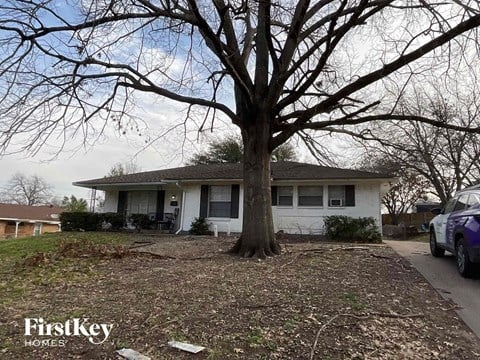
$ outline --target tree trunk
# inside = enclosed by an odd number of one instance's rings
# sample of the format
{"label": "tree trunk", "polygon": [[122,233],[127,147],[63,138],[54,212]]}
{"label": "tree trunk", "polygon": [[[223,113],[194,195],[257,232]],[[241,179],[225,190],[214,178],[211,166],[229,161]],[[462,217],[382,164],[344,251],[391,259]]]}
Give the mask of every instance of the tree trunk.
{"label": "tree trunk", "polygon": [[244,188],[244,202],[242,235],[232,249],[231,252],[244,257],[253,257],[264,258],[268,256],[278,255],[281,252],[279,244],[275,238],[271,202],[271,173],[270,169],[271,151],[269,148],[270,132],[270,122],[259,112],[260,114],[254,123],[242,130],[242,135],[244,146],[243,180]]}

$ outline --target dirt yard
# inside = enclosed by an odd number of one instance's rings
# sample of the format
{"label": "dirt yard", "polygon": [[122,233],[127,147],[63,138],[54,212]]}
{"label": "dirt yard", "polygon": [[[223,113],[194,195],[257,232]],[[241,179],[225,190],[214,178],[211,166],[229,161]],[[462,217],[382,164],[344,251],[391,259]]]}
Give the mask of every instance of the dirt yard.
{"label": "dirt yard", "polygon": [[[236,258],[224,253],[233,244],[234,238],[188,237],[158,237],[137,235],[126,242],[134,248],[132,254],[116,251],[117,256],[97,256],[93,253],[72,252],[30,264],[18,260],[8,270],[3,267],[0,284],[0,355],[1,359],[117,359],[114,350],[125,347],[132,348],[155,359],[480,359],[479,341],[457,317],[453,306],[442,299],[420,275],[386,246],[290,242],[282,245],[283,255],[262,261]],[[66,346],[50,347],[25,346],[24,321],[25,317],[41,317],[50,322],[62,322],[74,318],[88,318],[91,323],[113,323],[113,328],[107,341],[100,345],[91,345],[85,337],[66,337]],[[207,347],[205,351],[193,356],[167,346],[169,340],[177,340]]]}

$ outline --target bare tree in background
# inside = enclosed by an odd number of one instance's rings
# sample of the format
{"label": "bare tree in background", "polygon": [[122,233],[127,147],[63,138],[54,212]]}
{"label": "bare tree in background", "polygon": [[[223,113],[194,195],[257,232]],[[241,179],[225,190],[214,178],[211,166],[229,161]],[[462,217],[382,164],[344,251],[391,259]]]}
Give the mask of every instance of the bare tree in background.
{"label": "bare tree in background", "polygon": [[430,182],[422,175],[404,163],[393,160],[380,151],[375,151],[373,148],[364,154],[364,158],[359,168],[369,171],[396,176],[399,180],[392,185],[386,194],[382,198],[381,202],[391,217],[393,225],[398,225],[399,215],[413,209],[416,203],[426,195]]}
{"label": "bare tree in background", "polygon": [[121,176],[124,175],[136,173],[141,171],[141,168],[136,162],[133,161],[123,164],[120,162],[115,163],[110,169],[106,176],[105,177]]}
{"label": "bare tree in background", "polygon": [[50,200],[52,197],[52,187],[42,178],[36,175],[27,176],[27,175],[20,173],[15,173],[8,182],[2,192],[2,201],[4,202],[23,205],[28,205],[32,206],[37,205],[49,204]]}
{"label": "bare tree in background", "polygon": [[[401,122],[389,121],[376,128],[371,128],[359,136],[361,142],[365,147],[366,153],[380,157],[387,161],[398,164],[402,168],[418,174],[429,182],[426,189],[441,200],[444,205],[453,196],[455,192],[467,186],[477,183],[480,176],[480,136],[477,134],[436,127],[432,125],[413,121]],[[468,127],[480,120],[480,102],[475,92],[468,92],[468,95],[457,96],[448,100],[441,94],[429,97],[425,94],[416,94],[407,102],[402,105],[405,111],[423,116],[428,116],[442,122]]]}
{"label": "bare tree in background", "polygon": [[[0,146],[5,150],[21,141],[25,150],[34,151],[50,138],[68,139],[78,134],[86,138],[94,138],[111,122],[119,129],[127,128],[135,96],[141,91],[188,105],[187,120],[197,123],[199,131],[213,127],[218,119],[227,119],[240,129],[244,146],[244,207],[242,235],[232,251],[242,256],[265,256],[281,253],[275,238],[272,215],[270,185],[270,160],[272,151],[296,134],[311,140],[310,130],[339,131],[355,124],[390,119],[393,113],[398,121],[411,119],[382,103],[382,80],[397,76],[395,81],[406,81],[420,73],[430,59],[438,66],[455,62],[454,56],[464,56],[475,49],[476,29],[480,23],[479,3],[471,1],[467,6],[458,1],[351,0],[333,1],[260,1],[130,0],[69,2],[8,0],[0,4]],[[432,119],[418,116],[416,120],[448,128],[465,129]]]}

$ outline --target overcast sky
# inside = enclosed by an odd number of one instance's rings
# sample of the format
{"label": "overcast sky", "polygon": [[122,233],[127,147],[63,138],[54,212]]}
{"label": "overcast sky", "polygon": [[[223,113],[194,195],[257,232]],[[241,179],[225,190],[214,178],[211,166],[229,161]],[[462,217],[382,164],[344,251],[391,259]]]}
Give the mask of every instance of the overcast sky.
{"label": "overcast sky", "polygon": [[[181,166],[186,162],[193,152],[203,149],[207,146],[208,141],[225,133],[233,133],[233,129],[218,124],[220,129],[214,133],[199,136],[193,123],[187,126],[187,133],[182,125],[174,129],[174,125],[183,122],[183,110],[181,106],[163,101],[149,101],[146,95],[139,105],[137,114],[145,124],[139,124],[139,131],[127,129],[126,136],[116,130],[114,124],[109,124],[103,137],[87,148],[81,148],[74,151],[81,144],[83,139],[78,136],[68,142],[64,150],[55,157],[51,150],[52,146],[45,147],[35,157],[27,154],[13,154],[0,157],[0,184],[2,188],[15,173],[19,172],[29,175],[39,175],[53,186],[55,195],[61,197],[72,194],[85,198],[89,197],[89,190],[71,185],[74,181],[97,178],[106,175],[113,165],[119,162],[125,164],[133,161],[144,171]],[[55,145],[55,140],[51,139],[49,145]],[[144,102],[149,102],[148,107]]]}
{"label": "overcast sky", "polygon": [[[21,155],[4,156],[0,161],[1,168],[0,177],[0,184],[5,185],[9,178],[17,172],[21,172],[30,175],[35,174],[40,176],[54,187],[54,193],[59,196],[74,194],[86,198],[88,193],[86,189],[73,186],[72,182],[85,179],[97,178],[105,175],[116,162],[126,163],[130,161],[139,150],[139,147],[124,139],[120,139],[112,136],[104,143],[98,145],[87,151],[78,151],[74,154],[60,154],[56,160],[44,161],[48,156],[42,153],[34,158],[26,158]],[[163,156],[152,149],[147,149],[139,154],[136,161],[143,171],[168,167],[180,166],[182,162],[181,157]]]}

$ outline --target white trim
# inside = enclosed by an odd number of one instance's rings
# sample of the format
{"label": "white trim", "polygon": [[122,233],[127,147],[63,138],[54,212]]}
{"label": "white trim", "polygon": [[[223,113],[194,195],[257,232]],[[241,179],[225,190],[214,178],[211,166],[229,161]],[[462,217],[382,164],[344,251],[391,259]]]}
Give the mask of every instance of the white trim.
{"label": "white trim", "polygon": [[[127,186],[142,186],[149,185],[151,186],[166,185],[174,183],[181,184],[183,183],[188,184],[194,184],[207,182],[220,183],[224,182],[229,183],[239,183],[243,184],[243,179],[227,178],[221,179],[217,178],[213,179],[188,179],[166,180],[162,180],[159,182],[140,182],[118,183],[83,184],[80,182],[73,182],[72,185],[87,188],[97,187],[97,190],[103,190],[98,188],[98,186],[112,188],[121,188]],[[390,183],[398,182],[398,178],[393,177],[391,178],[333,178],[311,179],[272,179],[271,184],[273,185],[285,183],[293,183],[297,184],[312,183],[349,183],[355,182],[368,183]]]}
{"label": "white trim", "polygon": [[52,221],[46,220],[30,219],[12,218],[0,218],[0,221],[16,221],[30,223],[36,223],[36,222],[48,224],[57,225],[61,224],[61,221]]}

